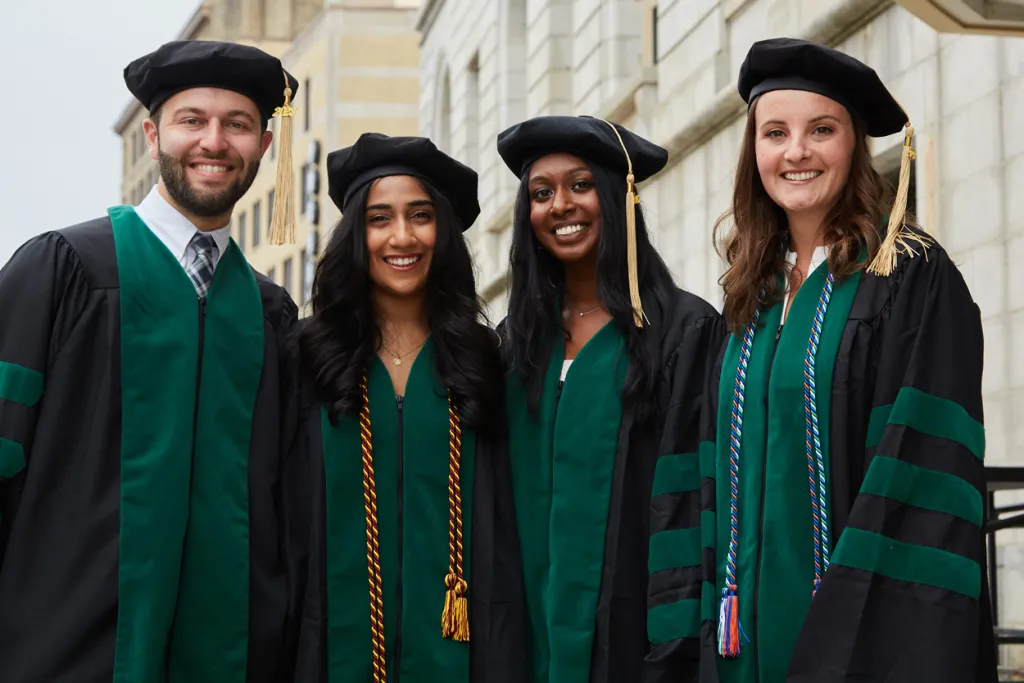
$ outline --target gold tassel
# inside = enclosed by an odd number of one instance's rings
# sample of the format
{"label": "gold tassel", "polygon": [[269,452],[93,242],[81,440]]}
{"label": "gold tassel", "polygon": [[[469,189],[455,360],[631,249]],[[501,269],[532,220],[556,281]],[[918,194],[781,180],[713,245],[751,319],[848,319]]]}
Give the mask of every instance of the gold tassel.
{"label": "gold tassel", "polygon": [[627,261],[630,295],[635,324],[638,328],[642,328],[644,315],[639,291],[638,276],[636,223],[635,212],[640,200],[635,190],[633,173],[630,171],[627,176],[626,213],[627,248]]}
{"label": "gold tassel", "polygon": [[611,122],[605,121],[612,129],[619,141],[627,160],[626,224],[627,240],[627,263],[630,297],[633,311],[634,323],[638,328],[642,328],[646,319],[643,309],[639,289],[637,254],[636,213],[640,200],[634,184],[634,176],[630,156],[617,129]]}
{"label": "gold tassel", "polygon": [[275,109],[273,116],[280,117],[279,144],[274,206],[269,239],[271,244],[276,245],[284,244],[286,240],[290,244],[295,244],[295,212],[293,192],[292,139],[292,123],[297,109],[290,105],[292,93],[286,74],[285,76],[284,105]]}
{"label": "gold tassel", "polygon": [[446,578],[445,583],[447,587],[445,604],[442,616],[442,637],[460,642],[468,642],[470,638],[468,614],[468,601],[465,595],[467,585],[464,581],[457,578],[455,574],[449,573]]}
{"label": "gold tassel", "polygon": [[923,252],[932,243],[931,239],[906,229],[906,211],[909,189],[910,163],[916,156],[912,148],[913,128],[909,122],[905,126],[905,138],[902,150],[898,185],[894,201],[890,213],[886,236],[868,268],[868,272],[880,276],[889,276],[895,268],[899,254],[907,254],[911,258],[917,255],[911,243],[919,245]]}

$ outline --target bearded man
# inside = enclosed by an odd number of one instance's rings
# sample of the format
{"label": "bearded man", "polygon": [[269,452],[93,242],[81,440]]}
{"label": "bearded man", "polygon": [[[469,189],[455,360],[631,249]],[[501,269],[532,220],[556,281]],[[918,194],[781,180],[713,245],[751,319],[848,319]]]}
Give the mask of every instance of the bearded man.
{"label": "bearded man", "polygon": [[0,273],[0,678],[9,683],[276,683],[288,680],[293,663],[303,552],[301,469],[292,457],[297,410],[292,335],[298,311],[284,290],[253,271],[229,235],[232,209],[250,186],[273,136],[266,128],[271,115],[295,113],[288,103],[298,86],[277,59],[255,48],[227,43],[188,41],[169,43],[125,68],[127,87],[151,115],[144,125],[150,153],[160,163],[161,181],[138,207],[114,206],[104,217],[37,236],[22,246]]}

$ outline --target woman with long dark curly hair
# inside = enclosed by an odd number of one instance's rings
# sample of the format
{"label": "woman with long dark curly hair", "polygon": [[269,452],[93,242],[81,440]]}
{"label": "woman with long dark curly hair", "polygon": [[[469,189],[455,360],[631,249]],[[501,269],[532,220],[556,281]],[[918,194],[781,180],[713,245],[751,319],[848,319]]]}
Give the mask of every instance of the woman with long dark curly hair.
{"label": "woman with long dark curly hair", "polygon": [[[710,304],[677,288],[669,271],[651,243],[634,185],[656,174],[667,163],[666,151],[619,125],[590,117],[549,116],[528,120],[501,133],[497,149],[508,167],[521,178],[514,218],[508,315],[499,327],[507,370],[510,456],[530,629],[531,675],[533,683],[655,680],[661,663],[643,664],[650,651],[646,610],[648,583],[662,581],[662,566],[672,554],[661,531],[673,521],[649,514],[652,486],[670,486],[677,496],[695,496],[700,484],[685,475],[696,471],[700,400],[706,365],[726,336],[722,319]],[[657,457],[664,456],[665,471],[654,472]]]}
{"label": "woman with long dark curly hair", "polygon": [[394,138],[368,132],[352,146],[328,155],[329,195],[343,213],[318,266],[312,296],[313,313],[303,328],[301,343],[304,370],[312,399],[303,433],[315,481],[313,536],[297,681],[313,683],[453,682],[521,680],[523,640],[519,568],[505,440],[504,386],[496,336],[483,322],[475,287],[472,262],[463,233],[478,216],[477,173],[441,152],[427,138]]}
{"label": "woman with long dark curly hair", "polygon": [[[701,461],[705,495],[700,509],[702,558],[703,602],[694,601],[691,622],[667,648],[688,648],[699,633],[702,653],[700,682],[818,683],[912,681],[994,681],[996,673],[982,534],[984,436],[981,389],[983,342],[979,310],[949,255],[906,214],[912,130],[908,116],[869,67],[841,52],[808,42],[783,38],[754,43],[739,72],[739,92],[750,107],[736,175],[732,210],[715,227],[728,226],[721,244],[726,261],[724,313],[732,333],[710,381],[703,440],[715,443],[715,457]],[[867,138],[897,134],[905,132],[900,180],[894,196],[872,164]],[[693,601],[697,585],[681,577],[671,588]],[[687,510],[674,505],[671,515],[685,518]]]}

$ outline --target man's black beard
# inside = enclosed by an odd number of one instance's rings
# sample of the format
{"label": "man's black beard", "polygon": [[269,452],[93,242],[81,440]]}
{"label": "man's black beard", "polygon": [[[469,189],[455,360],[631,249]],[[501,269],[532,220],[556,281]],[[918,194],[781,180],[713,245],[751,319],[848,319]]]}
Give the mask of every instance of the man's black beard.
{"label": "man's black beard", "polygon": [[205,160],[214,161],[227,159],[226,154],[210,157],[177,159],[161,150],[159,154],[159,162],[160,174],[169,195],[184,210],[197,216],[206,217],[217,217],[231,212],[234,206],[246,193],[254,181],[259,169],[259,159],[245,166],[243,175],[231,185],[217,194],[203,193],[196,190],[186,179],[185,168],[187,164]]}

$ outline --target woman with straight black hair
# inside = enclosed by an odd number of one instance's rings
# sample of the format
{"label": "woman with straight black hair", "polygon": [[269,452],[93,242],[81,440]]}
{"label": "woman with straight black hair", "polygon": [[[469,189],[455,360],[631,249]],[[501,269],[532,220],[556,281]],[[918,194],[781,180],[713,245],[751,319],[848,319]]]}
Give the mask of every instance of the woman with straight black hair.
{"label": "woman with straight black hair", "polygon": [[[507,370],[510,455],[530,632],[530,682],[574,683],[661,680],[661,662],[645,659],[677,616],[670,609],[647,621],[648,585],[656,587],[679,564],[673,552],[676,525],[697,526],[698,521],[651,517],[651,489],[669,488],[678,498],[700,495],[697,462],[700,402],[706,365],[726,336],[722,319],[710,304],[676,287],[671,274],[650,242],[634,184],[655,175],[667,162],[666,151],[618,125],[590,117],[549,116],[532,119],[508,129],[498,136],[498,151],[509,168],[521,178],[514,219],[508,315],[499,327]],[[653,591],[653,604],[668,603],[670,596]]]}
{"label": "woman with straight black hair", "polygon": [[353,145],[328,156],[329,195],[344,214],[319,263],[313,287],[313,314],[302,330],[301,349],[310,399],[302,432],[314,479],[313,530],[297,680],[301,683],[347,683],[520,682],[524,648],[521,584],[506,448],[502,373],[495,335],[483,322],[469,252],[462,233],[478,217],[477,173],[439,151],[427,138],[394,138],[366,133]]}

